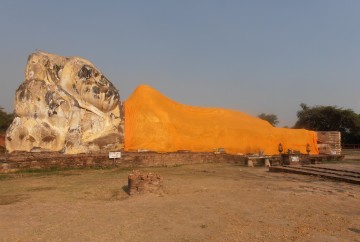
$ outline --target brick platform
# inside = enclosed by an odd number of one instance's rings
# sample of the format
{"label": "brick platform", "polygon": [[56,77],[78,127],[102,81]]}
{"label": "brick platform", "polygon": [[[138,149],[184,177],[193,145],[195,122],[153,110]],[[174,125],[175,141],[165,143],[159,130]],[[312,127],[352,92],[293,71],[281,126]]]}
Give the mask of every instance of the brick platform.
{"label": "brick platform", "polygon": [[153,166],[170,166],[186,164],[213,163],[233,163],[242,165],[246,164],[246,156],[224,154],[204,153],[182,152],[164,153],[146,152],[142,153],[136,152],[123,152],[121,159],[112,160],[108,158],[108,153],[87,154],[67,155],[53,152],[45,153],[30,153],[24,152],[22,153],[14,153],[0,156],[0,173],[17,171],[21,170],[38,169],[50,169],[55,168],[59,169],[90,168],[130,167]]}

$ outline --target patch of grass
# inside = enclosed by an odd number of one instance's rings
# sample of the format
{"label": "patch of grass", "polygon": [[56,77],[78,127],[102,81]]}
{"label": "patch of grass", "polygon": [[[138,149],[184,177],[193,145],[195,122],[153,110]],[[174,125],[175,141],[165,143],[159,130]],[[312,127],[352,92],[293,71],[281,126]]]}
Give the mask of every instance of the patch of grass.
{"label": "patch of grass", "polygon": [[117,173],[122,173],[131,171],[137,168],[135,167],[115,167],[117,168],[111,167],[95,167],[73,168],[61,168],[57,167],[53,166],[55,167],[50,167],[46,169],[35,169],[33,168],[20,170],[10,173],[6,173],[0,174],[0,181],[3,180],[20,177],[27,177],[52,176],[54,175],[59,176],[76,176],[81,175],[81,172],[90,171],[95,171],[102,170]]}
{"label": "patch of grass", "polygon": [[55,175],[66,176],[81,175],[75,171],[77,171],[96,170],[98,170],[94,168],[65,168],[51,167],[47,169],[26,169],[17,171],[12,174],[17,174],[35,176],[40,176]]}
{"label": "patch of grass", "polygon": [[60,171],[60,169],[56,167],[51,167],[47,169],[28,169],[20,170],[13,173],[18,174],[49,174],[47,173],[51,174],[56,173]]}
{"label": "patch of grass", "polygon": [[12,178],[14,177],[8,174],[0,174],[0,181],[5,180],[7,180]]}
{"label": "patch of grass", "polygon": [[14,195],[0,195],[0,205],[7,205],[12,204],[18,202],[19,202],[28,198],[28,196],[21,194],[18,194]]}
{"label": "patch of grass", "polygon": [[113,172],[118,173],[128,172],[134,170],[134,169],[138,169],[138,167],[133,167],[129,166],[131,167],[118,167],[113,170]]}
{"label": "patch of grass", "polygon": [[62,177],[71,176],[77,176],[82,175],[80,173],[68,172],[64,173],[66,172],[61,172],[63,173],[58,173],[59,176],[64,176]]}
{"label": "patch of grass", "polygon": [[347,229],[358,234],[360,234],[360,229],[354,228],[349,228]]}
{"label": "patch of grass", "polygon": [[42,191],[47,191],[56,189],[56,187],[34,187],[36,188],[31,188],[27,190],[31,192]]}

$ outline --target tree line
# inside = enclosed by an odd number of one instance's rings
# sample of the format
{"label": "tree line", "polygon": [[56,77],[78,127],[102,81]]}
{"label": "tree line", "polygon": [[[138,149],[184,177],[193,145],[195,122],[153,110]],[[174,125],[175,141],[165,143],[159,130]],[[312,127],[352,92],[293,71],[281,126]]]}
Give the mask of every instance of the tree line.
{"label": "tree line", "polygon": [[14,118],[14,115],[11,113],[6,113],[2,107],[0,107],[0,132],[5,132],[12,122]]}
{"label": "tree line", "polygon": [[[311,107],[301,102],[300,106],[301,110],[297,111],[297,117],[298,119],[292,128],[296,129],[300,129],[300,128],[317,131],[341,131],[342,143],[347,144],[360,144],[360,114],[355,113],[353,110],[340,108],[336,106],[313,106]],[[1,106],[0,108],[0,132],[5,132],[12,122],[14,118],[14,114],[5,112]],[[262,113],[257,117],[267,121],[275,127],[279,122],[277,115]]]}
{"label": "tree line", "polygon": [[[297,129],[302,129],[300,128],[316,131],[341,131],[342,143],[347,144],[360,144],[360,114],[355,113],[353,110],[340,108],[336,106],[313,106],[311,107],[304,103],[300,103],[300,109],[297,113],[297,117],[298,119],[295,124],[292,128]],[[261,113],[258,117],[262,119],[267,121],[275,127],[279,122],[277,116],[274,114],[269,114]]]}

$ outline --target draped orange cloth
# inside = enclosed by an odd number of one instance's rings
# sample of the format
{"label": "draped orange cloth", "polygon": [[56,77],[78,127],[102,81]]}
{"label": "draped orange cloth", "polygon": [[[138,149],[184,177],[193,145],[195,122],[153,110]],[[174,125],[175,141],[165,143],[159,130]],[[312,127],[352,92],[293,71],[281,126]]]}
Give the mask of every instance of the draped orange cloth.
{"label": "draped orange cloth", "polygon": [[317,137],[315,132],[302,129],[296,129],[278,128],[274,127],[265,121],[242,112],[219,108],[209,108],[189,106],[175,102],[154,89],[146,85],[140,85],[128,99],[125,103],[125,150],[129,151],[141,149],[162,152],[171,152],[181,150],[189,150],[195,152],[212,152],[216,148],[224,148],[227,153],[240,153],[244,154],[251,153],[256,153],[263,151],[267,154],[278,154],[278,144],[282,143],[284,151],[288,149],[298,150],[303,153],[306,153],[306,147],[308,143],[312,154],[318,154],[317,141]]}

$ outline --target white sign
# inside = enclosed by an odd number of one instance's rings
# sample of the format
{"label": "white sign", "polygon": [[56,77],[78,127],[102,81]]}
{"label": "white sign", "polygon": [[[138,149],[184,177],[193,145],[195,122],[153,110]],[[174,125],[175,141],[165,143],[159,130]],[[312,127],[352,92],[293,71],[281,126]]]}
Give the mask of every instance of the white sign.
{"label": "white sign", "polygon": [[299,162],[300,161],[299,156],[290,156],[290,161],[293,162]]}
{"label": "white sign", "polygon": [[109,158],[112,159],[121,158],[121,152],[109,152]]}

